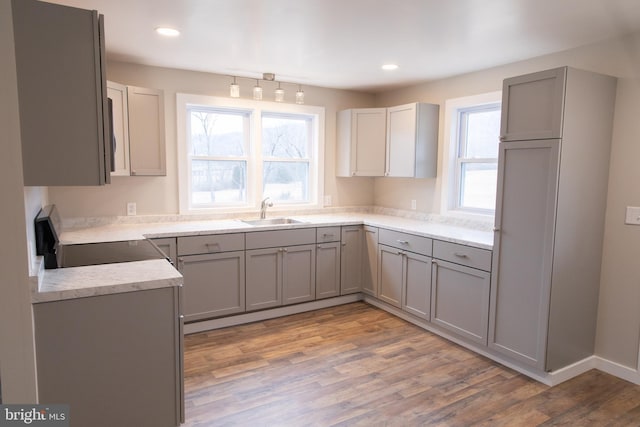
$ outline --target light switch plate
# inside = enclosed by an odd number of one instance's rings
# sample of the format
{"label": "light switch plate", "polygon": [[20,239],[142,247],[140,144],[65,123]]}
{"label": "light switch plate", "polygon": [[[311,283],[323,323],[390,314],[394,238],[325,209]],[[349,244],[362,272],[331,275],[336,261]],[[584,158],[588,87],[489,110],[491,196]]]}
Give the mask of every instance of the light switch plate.
{"label": "light switch plate", "polygon": [[640,225],[640,207],[627,207],[626,209],[626,213],[625,224],[636,225]]}
{"label": "light switch plate", "polygon": [[324,206],[331,206],[332,204],[332,196],[330,195],[325,195],[324,198]]}
{"label": "light switch plate", "polygon": [[411,202],[411,208],[412,210],[416,210],[417,208],[417,201],[414,199],[412,199]]}

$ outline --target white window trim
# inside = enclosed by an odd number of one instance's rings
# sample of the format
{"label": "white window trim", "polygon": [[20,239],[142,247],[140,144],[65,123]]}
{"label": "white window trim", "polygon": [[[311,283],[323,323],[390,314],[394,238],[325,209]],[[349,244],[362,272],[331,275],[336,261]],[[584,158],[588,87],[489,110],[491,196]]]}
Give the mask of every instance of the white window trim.
{"label": "white window trim", "polygon": [[457,173],[458,141],[457,135],[459,130],[457,128],[458,124],[457,113],[460,109],[487,104],[492,104],[501,102],[502,98],[502,91],[493,92],[470,96],[450,99],[445,102],[445,120],[443,146],[444,150],[443,163],[443,168],[440,207],[441,205],[440,213],[445,216],[474,219],[489,219],[494,217],[494,213],[479,212],[457,209],[456,203],[458,179]]}
{"label": "white window trim", "polygon": [[315,127],[312,135],[317,135],[317,139],[313,138],[311,150],[317,162],[310,162],[309,178],[310,182],[310,203],[303,203],[275,204],[269,211],[284,211],[314,209],[322,207],[324,191],[325,107],[270,102],[189,94],[177,93],[176,98],[177,132],[178,184],[179,208],[180,214],[225,213],[247,213],[259,210],[261,200],[258,188],[262,171],[262,162],[257,164],[254,177],[248,184],[247,193],[247,203],[242,206],[228,206],[200,208],[191,208],[189,204],[189,174],[187,149],[189,136],[189,130],[187,126],[187,107],[193,105],[205,107],[214,107],[237,110],[250,113],[250,149],[249,156],[261,151],[261,123],[262,109],[269,113],[300,114],[315,116],[313,122]]}

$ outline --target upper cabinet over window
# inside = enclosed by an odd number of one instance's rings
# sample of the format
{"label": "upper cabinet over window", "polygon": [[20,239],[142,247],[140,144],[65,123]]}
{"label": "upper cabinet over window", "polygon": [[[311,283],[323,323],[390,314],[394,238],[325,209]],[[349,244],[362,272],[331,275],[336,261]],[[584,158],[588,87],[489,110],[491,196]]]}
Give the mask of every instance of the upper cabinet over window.
{"label": "upper cabinet over window", "polygon": [[506,79],[503,86],[502,116],[500,137],[500,141],[508,141],[561,138],[565,93],[566,68],[559,68]]}
{"label": "upper cabinet over window", "polygon": [[369,176],[408,177],[423,178],[436,176],[439,106],[425,103],[413,103],[389,108],[372,108],[344,110],[338,113],[336,175],[340,177],[357,176]]}
{"label": "upper cabinet over window", "polygon": [[24,183],[28,186],[82,185],[101,185],[109,182],[111,166],[109,116],[106,92],[103,17],[96,12],[31,0],[15,0],[12,2],[19,98]]}

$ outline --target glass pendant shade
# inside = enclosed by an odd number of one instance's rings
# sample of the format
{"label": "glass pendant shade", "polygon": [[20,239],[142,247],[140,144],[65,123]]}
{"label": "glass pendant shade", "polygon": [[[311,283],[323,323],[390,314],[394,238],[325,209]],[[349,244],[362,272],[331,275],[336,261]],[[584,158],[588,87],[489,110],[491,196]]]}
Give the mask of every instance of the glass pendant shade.
{"label": "glass pendant shade", "polygon": [[297,92],[296,91],[295,100],[296,104],[304,104],[304,93],[302,90],[301,86],[299,86],[299,88]]}
{"label": "glass pendant shade", "polygon": [[278,83],[278,87],[275,91],[275,101],[278,102],[283,102],[284,100],[284,90],[280,87],[280,83]]}
{"label": "glass pendant shade", "polygon": [[238,84],[236,83],[236,79],[234,76],[234,80],[233,82],[230,86],[230,97],[235,98],[239,98],[240,96],[240,88]]}
{"label": "glass pendant shade", "polygon": [[263,91],[262,87],[259,86],[259,83],[257,79],[256,81],[256,86],[254,86],[253,91],[253,99],[256,100],[262,100]]}

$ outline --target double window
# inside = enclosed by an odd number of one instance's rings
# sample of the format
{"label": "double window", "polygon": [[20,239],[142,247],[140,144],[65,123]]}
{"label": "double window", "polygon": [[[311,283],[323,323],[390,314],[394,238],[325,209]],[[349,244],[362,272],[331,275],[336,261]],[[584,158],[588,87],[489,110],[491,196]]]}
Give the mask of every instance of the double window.
{"label": "double window", "polygon": [[234,211],[251,210],[259,206],[262,199],[269,197],[278,207],[316,207],[321,194],[324,112],[323,108],[315,107],[178,94],[178,105],[180,188],[181,212],[209,209]]}

